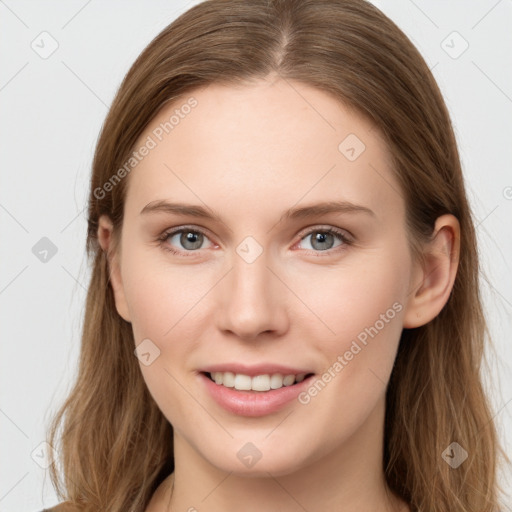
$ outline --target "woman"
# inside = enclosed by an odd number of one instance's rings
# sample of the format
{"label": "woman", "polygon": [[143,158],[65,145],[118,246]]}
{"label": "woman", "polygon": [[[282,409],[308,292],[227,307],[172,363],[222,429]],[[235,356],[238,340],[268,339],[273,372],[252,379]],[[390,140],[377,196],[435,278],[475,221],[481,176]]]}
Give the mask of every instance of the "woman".
{"label": "woman", "polygon": [[74,389],[55,418],[47,441],[58,449],[63,471],[51,466],[51,477],[65,503],[54,510],[120,511],[246,510],[498,511],[496,472],[500,451],[490,409],[478,374],[486,329],[479,295],[476,241],[453,130],[442,96],[425,62],[406,36],[376,8],[362,0],[211,0],[191,8],[156,37],[130,69],[112,105],[96,147],[90,192],[87,248],[94,264],[88,293],[78,377]]}

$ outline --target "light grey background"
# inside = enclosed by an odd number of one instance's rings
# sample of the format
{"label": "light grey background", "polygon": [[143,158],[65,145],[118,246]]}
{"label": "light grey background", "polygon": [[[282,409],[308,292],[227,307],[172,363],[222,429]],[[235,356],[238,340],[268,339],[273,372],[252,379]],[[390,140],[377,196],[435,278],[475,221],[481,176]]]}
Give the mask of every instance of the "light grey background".
{"label": "light grey background", "polygon": [[[0,469],[0,512],[36,511],[57,502],[50,480],[38,463],[44,463],[43,434],[50,417],[69,390],[76,371],[83,308],[89,272],[85,258],[86,206],[89,175],[94,146],[107,110],[126,71],[146,44],[179,14],[198,2],[170,1],[75,0],[64,2],[50,1],[0,0],[0,137],[1,145],[0,232],[0,305],[1,317],[0,402],[1,462]],[[483,291],[498,359],[490,361],[489,386],[495,417],[508,453],[512,456],[512,346],[511,341],[512,281],[510,258],[512,251],[512,69],[510,58],[512,47],[512,2],[508,0],[455,1],[383,0],[374,2],[406,32],[426,58],[445,96],[455,126],[470,197],[477,220],[479,241],[484,273]],[[43,236],[51,240],[58,252],[43,263],[31,250]],[[502,473],[503,486],[512,495],[510,468]],[[48,57],[53,44],[59,47]]]}

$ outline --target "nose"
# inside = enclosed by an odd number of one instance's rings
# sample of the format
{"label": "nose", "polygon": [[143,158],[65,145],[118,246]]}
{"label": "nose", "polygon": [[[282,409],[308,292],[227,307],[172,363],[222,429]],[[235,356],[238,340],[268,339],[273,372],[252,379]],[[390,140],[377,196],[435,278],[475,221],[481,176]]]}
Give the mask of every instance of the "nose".
{"label": "nose", "polygon": [[275,275],[275,270],[268,269],[269,264],[265,252],[250,264],[236,254],[234,256],[232,269],[228,274],[217,291],[218,295],[219,312],[217,316],[217,327],[225,333],[229,332],[243,339],[255,339],[264,334],[278,336],[287,331],[289,324],[288,308],[286,302],[289,298],[284,285]]}

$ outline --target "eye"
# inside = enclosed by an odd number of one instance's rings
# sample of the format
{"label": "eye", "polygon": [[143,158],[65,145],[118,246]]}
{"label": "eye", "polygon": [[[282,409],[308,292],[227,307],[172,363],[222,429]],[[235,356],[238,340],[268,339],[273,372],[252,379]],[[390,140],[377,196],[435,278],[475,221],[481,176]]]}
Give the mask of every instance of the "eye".
{"label": "eye", "polygon": [[[306,250],[312,250],[315,252],[319,252],[328,251],[334,248],[351,244],[351,240],[341,231],[331,227],[327,228],[316,228],[308,232],[301,238],[301,242],[310,239],[309,246],[311,247],[305,247]],[[339,242],[336,244],[336,239]]]}
{"label": "eye", "polygon": [[[158,240],[163,249],[175,254],[185,256],[192,256],[194,252],[210,247],[214,245],[203,231],[197,228],[182,227],[165,232]],[[330,251],[339,247],[342,251],[346,246],[351,245],[352,240],[342,231],[332,227],[318,227],[303,234],[298,245],[300,246],[301,242],[310,239],[309,247],[299,247],[316,253]],[[210,245],[203,246],[208,241]]]}
{"label": "eye", "polygon": [[200,249],[208,248],[202,245],[207,241],[211,243],[205,233],[204,234],[201,230],[184,227],[181,228],[165,232],[159,239],[163,248],[172,252],[173,253],[181,254],[189,252],[194,252]]}

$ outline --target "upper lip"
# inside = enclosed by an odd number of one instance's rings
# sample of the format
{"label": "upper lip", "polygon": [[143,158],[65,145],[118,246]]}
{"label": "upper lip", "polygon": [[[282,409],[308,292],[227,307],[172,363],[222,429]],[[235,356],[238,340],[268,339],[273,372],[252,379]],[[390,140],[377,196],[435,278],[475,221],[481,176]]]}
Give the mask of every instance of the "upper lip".
{"label": "upper lip", "polygon": [[246,365],[238,363],[223,363],[219,364],[210,365],[199,370],[206,373],[221,372],[231,372],[235,374],[241,374],[253,377],[253,376],[269,374],[269,375],[280,374],[284,376],[289,375],[307,374],[314,373],[307,369],[295,368],[278,364],[268,363],[263,363],[255,365]]}

